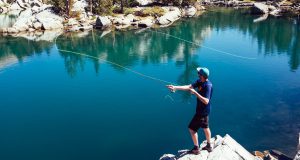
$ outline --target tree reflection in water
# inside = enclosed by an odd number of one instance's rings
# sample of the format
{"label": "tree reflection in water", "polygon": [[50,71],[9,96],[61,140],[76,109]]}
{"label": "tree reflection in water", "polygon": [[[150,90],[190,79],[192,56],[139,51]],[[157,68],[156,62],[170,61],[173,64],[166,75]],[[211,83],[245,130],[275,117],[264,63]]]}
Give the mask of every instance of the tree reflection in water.
{"label": "tree reflection in water", "polygon": [[[140,61],[144,64],[150,63],[154,64],[171,59],[176,60],[176,64],[185,67],[185,71],[178,79],[178,83],[190,83],[191,72],[194,67],[198,65],[193,59],[193,53],[198,47],[176,39],[145,30],[144,32],[129,31],[125,32],[114,31],[103,37],[100,36],[102,32],[96,31],[92,31],[83,37],[75,33],[69,33],[59,37],[57,41],[57,48],[84,53],[89,55],[103,58],[129,68]],[[241,32],[245,35],[250,35],[257,43],[260,51],[266,55],[270,55],[275,53],[280,54],[287,54],[289,57],[289,66],[292,71],[298,70],[299,64],[299,50],[300,46],[299,33],[299,26],[291,20],[287,20],[283,18],[271,18],[259,23],[252,23],[256,17],[246,14],[244,10],[218,9],[212,12],[208,12],[202,15],[198,18],[183,20],[168,28],[159,29],[159,31],[191,41],[200,44],[208,37],[211,30],[221,31],[227,28],[233,28]],[[49,42],[43,41],[36,42],[28,40],[24,38],[17,38],[9,36],[2,36],[0,40],[1,46],[0,61],[11,55],[15,55],[20,62],[25,57],[35,54],[40,54],[44,51],[50,55],[50,50],[54,44]],[[68,73],[71,77],[75,76],[78,69],[84,69],[85,62],[86,58],[70,53],[65,53],[59,52],[65,61],[65,66]],[[99,73],[100,62],[94,58],[93,62],[96,73]],[[117,70],[122,71],[123,69],[116,66],[112,66]]]}

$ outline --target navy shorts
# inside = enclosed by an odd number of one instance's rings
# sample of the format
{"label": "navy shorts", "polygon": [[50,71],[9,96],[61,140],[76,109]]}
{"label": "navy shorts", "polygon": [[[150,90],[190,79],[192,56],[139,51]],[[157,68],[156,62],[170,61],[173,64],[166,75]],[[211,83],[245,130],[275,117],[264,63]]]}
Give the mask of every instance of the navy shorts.
{"label": "navy shorts", "polygon": [[194,131],[197,132],[199,128],[208,128],[209,126],[209,117],[207,116],[194,115],[194,116],[190,123],[188,127]]}

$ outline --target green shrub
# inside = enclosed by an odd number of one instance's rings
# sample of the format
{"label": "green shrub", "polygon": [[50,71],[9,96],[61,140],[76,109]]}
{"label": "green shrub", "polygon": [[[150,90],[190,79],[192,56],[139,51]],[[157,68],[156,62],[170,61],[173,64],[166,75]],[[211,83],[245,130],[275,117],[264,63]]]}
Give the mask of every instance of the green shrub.
{"label": "green shrub", "polygon": [[147,8],[144,9],[140,12],[138,14],[141,14],[137,16],[144,16],[142,17],[148,16],[152,16],[159,17],[165,14],[165,10],[163,8],[156,6],[155,7]]}
{"label": "green shrub", "polygon": [[111,15],[113,12],[114,7],[113,6],[113,1],[111,0],[93,0],[93,13],[94,13],[102,15]]}
{"label": "green shrub", "polygon": [[70,15],[71,18],[80,19],[80,16],[81,12],[77,11],[72,11],[71,10]]}
{"label": "green shrub", "polygon": [[139,3],[135,0],[128,0],[128,5],[127,3],[128,7],[134,7],[139,5]]}
{"label": "green shrub", "polygon": [[290,2],[295,4],[296,3],[300,3],[300,0],[290,0]]}
{"label": "green shrub", "polygon": [[181,6],[185,6],[194,5],[196,1],[197,3],[197,0],[183,0]]}
{"label": "green shrub", "polygon": [[134,14],[135,10],[132,8],[125,8],[124,11],[125,16],[126,15],[130,14]]}

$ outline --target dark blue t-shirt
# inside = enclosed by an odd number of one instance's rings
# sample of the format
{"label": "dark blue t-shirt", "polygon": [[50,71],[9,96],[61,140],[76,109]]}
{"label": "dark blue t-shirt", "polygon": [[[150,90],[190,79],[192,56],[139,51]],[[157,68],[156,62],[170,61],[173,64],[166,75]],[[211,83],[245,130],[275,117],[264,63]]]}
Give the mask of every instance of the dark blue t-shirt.
{"label": "dark blue t-shirt", "polygon": [[204,82],[200,82],[202,81],[199,79],[197,81],[192,84],[192,87],[202,96],[209,99],[209,103],[206,105],[200,100],[197,97],[197,103],[196,114],[198,115],[205,116],[209,115],[211,106],[210,98],[211,100],[213,90],[212,83],[208,80]]}

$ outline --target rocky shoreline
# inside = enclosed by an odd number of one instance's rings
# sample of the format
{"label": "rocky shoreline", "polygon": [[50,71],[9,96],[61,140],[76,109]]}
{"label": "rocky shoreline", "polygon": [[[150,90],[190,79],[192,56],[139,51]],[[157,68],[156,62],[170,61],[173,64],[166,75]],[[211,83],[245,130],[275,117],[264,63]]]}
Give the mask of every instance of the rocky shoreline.
{"label": "rocky shoreline", "polygon": [[[295,157],[294,159],[289,157],[282,153],[278,151],[274,150],[269,150],[262,152],[258,151],[254,151],[252,154],[249,152],[229,135],[228,134],[223,137],[222,137],[218,135],[212,138],[213,151],[209,153],[209,152],[205,150],[201,150],[199,155],[197,155],[189,154],[187,149],[183,150],[179,150],[177,154],[176,155],[172,154],[165,154],[159,158],[161,159],[159,160],[300,160],[300,132],[299,135],[299,139],[298,152]],[[207,142],[203,141],[200,146],[200,148],[204,147],[205,146]]]}
{"label": "rocky shoreline", "polygon": [[100,29],[115,28],[113,29],[121,30],[127,28],[132,28],[165,27],[170,25],[181,18],[186,17],[193,17],[201,14],[207,6],[222,6],[238,8],[241,7],[246,7],[250,8],[252,14],[260,14],[264,16],[260,19],[266,19],[267,15],[280,16],[291,11],[296,14],[300,13],[300,6],[294,4],[271,2],[263,2],[257,3],[245,1],[239,1],[235,0],[227,1],[222,1],[218,0],[216,1],[206,0],[202,2],[197,2],[192,5],[184,7],[166,6],[152,6],[149,1],[140,1],[140,5],[136,7],[130,8],[130,10],[123,14],[116,14],[108,16],[104,16],[96,15],[86,11],[88,4],[86,0],[75,0],[71,11],[77,14],[67,18],[55,14],[54,10],[52,5],[44,4],[38,0],[16,0],[13,4],[8,4],[6,0],[0,0],[0,12],[4,15],[14,15],[17,17],[14,23],[10,26],[4,27],[0,27],[0,32],[5,35],[26,32],[39,34],[42,32],[50,30],[58,30],[70,32],[84,31],[94,29],[92,28]]}

